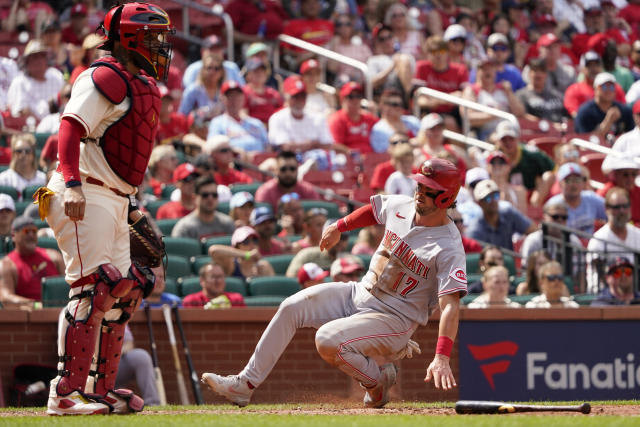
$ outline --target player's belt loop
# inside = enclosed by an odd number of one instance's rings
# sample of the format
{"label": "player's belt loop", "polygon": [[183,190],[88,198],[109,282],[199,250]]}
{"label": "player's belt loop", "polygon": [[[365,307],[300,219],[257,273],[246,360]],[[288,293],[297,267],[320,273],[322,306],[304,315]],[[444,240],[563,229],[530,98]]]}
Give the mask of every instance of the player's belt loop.
{"label": "player's belt loop", "polygon": [[105,183],[98,179],[89,176],[86,178],[86,182],[90,184],[106,187],[117,195],[122,197],[129,198],[129,194],[124,193],[121,191],[115,188],[111,187],[107,187]]}

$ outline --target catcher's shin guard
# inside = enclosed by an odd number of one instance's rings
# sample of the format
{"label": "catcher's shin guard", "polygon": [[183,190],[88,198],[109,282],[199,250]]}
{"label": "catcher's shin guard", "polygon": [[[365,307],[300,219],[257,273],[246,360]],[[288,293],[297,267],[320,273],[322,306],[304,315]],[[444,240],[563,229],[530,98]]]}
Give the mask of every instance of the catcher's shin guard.
{"label": "catcher's shin guard", "polygon": [[150,270],[132,265],[129,272],[129,278],[124,280],[132,280],[136,286],[120,299],[117,303],[113,304],[112,309],[120,309],[121,313],[119,318],[109,321],[103,319],[100,337],[96,371],[90,374],[95,375],[94,392],[113,406],[118,413],[134,411],[141,411],[144,405],[143,400],[128,390],[123,389],[115,390],[115,385],[124,337],[126,325],[138,307],[146,290],[153,288],[154,278]]}
{"label": "catcher's shin guard", "polygon": [[[97,272],[88,277],[95,283],[94,289],[82,292],[72,297],[76,299],[91,298],[91,306],[85,320],[76,320],[67,309],[64,314],[69,324],[65,333],[65,350],[59,361],[63,364],[63,368],[57,373],[61,377],[56,386],[56,392],[58,396],[65,396],[75,391],[83,392],[84,390],[94,352],[98,332],[105,313],[110,310],[117,299],[128,294],[136,282],[129,279],[123,279],[118,269],[113,264],[103,264],[98,268]],[[89,281],[81,279],[85,282]]]}

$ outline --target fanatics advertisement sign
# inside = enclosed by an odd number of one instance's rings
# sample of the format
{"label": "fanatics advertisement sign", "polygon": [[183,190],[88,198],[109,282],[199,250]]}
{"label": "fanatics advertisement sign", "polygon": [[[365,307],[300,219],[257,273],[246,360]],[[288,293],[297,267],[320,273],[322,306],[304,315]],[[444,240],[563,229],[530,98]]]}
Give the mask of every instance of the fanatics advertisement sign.
{"label": "fanatics advertisement sign", "polygon": [[460,377],[459,382],[461,400],[500,400],[523,401],[533,400],[636,399],[640,393],[640,341],[638,337],[640,321],[575,321],[559,322],[547,321],[525,322],[494,322],[462,321],[460,325],[459,344]]}

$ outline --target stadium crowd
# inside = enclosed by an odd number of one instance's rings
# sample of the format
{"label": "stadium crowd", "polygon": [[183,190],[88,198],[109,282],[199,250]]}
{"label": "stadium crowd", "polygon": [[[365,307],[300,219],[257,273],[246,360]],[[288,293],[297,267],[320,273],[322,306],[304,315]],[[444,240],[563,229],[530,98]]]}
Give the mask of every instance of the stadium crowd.
{"label": "stadium crowd", "polygon": [[[447,158],[456,164],[465,183],[450,216],[460,230],[467,256],[470,294],[465,300],[473,308],[501,305],[512,307],[578,307],[573,294],[590,294],[579,303],[626,304],[638,301],[636,257],[640,250],[640,189],[637,184],[640,129],[640,0],[490,0],[460,4],[453,0],[402,1],[378,0],[228,0],[221,4],[233,21],[236,58],[228,57],[222,22],[214,16],[199,17],[190,30],[203,42],[190,45],[176,37],[168,81],[161,87],[162,103],[157,140],[138,199],[165,238],[169,261],[150,304],[174,303],[209,309],[253,305],[273,305],[296,290],[330,280],[356,280],[366,272],[370,256],[381,241],[383,227],[371,227],[348,236],[327,253],[317,247],[324,227],[376,193],[413,195],[416,183],[408,177],[426,158]],[[5,307],[47,304],[42,278],[59,276],[63,269],[53,236],[29,199],[56,169],[58,123],[76,76],[100,56],[101,33],[95,31],[105,12],[96,0],[57,2],[1,0],[0,5],[0,107],[4,145],[0,149],[0,233],[3,237],[0,300]],[[367,72],[313,55],[307,50],[276,41],[280,33],[292,36],[367,64]],[[424,86],[512,114],[517,121],[498,119],[494,114],[463,108],[419,92]],[[494,146],[487,151],[446,138],[446,131],[463,132]],[[606,155],[569,142],[576,137],[613,150]],[[180,11],[169,1],[160,1],[178,25]],[[366,98],[369,83],[374,97]]]}

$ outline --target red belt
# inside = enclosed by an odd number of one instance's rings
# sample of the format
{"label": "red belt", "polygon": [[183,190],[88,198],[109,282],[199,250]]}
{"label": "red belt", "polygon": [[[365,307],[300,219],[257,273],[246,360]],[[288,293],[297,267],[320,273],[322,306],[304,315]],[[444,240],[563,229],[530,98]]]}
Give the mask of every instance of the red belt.
{"label": "red belt", "polygon": [[117,189],[112,187],[108,187],[104,182],[95,178],[89,176],[85,179],[87,183],[105,187],[106,188],[107,188],[116,194],[116,195],[127,198],[129,197],[129,195]]}

